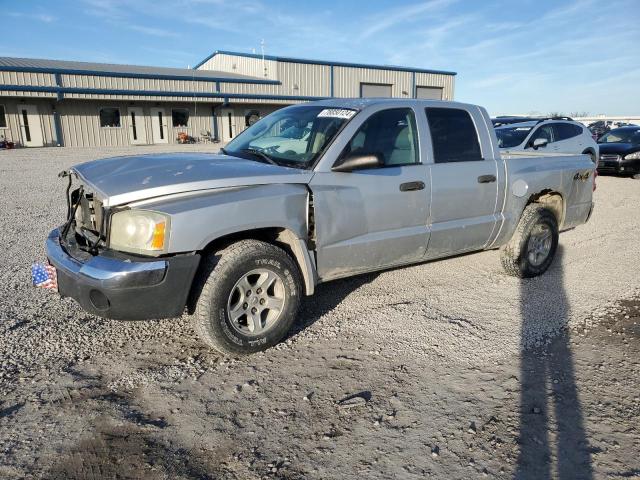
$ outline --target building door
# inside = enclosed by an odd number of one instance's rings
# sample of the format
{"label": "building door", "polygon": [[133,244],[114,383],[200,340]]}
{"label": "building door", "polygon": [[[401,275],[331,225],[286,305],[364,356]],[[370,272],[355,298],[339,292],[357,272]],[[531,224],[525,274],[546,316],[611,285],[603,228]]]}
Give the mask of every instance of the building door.
{"label": "building door", "polygon": [[129,131],[129,136],[131,144],[137,145],[139,144],[147,144],[144,114],[142,107],[128,107]]}
{"label": "building door", "polygon": [[417,86],[416,89],[416,98],[421,99],[426,99],[443,100],[443,88],[439,87],[435,87]]}
{"label": "building door", "polygon": [[43,140],[43,133],[40,118],[38,112],[37,106],[33,105],[25,105],[19,104],[18,107],[19,121],[22,139],[22,144],[26,147],[40,147],[44,145]]}
{"label": "building door", "polygon": [[221,109],[220,113],[222,120],[222,140],[224,143],[228,142],[234,138],[237,133],[235,121],[234,109]]}
{"label": "building door", "polygon": [[155,108],[150,108],[151,121],[152,129],[152,140],[154,144],[164,144],[168,143],[168,139],[169,133],[168,124],[164,108]]}

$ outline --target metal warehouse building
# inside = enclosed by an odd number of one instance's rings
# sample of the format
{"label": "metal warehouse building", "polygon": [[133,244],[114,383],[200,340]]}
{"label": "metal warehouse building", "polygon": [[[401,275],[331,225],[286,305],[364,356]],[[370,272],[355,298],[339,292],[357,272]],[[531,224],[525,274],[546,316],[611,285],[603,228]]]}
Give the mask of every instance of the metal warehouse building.
{"label": "metal warehouse building", "polygon": [[192,69],[184,69],[0,57],[0,136],[21,146],[117,146],[122,145],[176,143],[180,134],[199,140],[228,141],[257,119],[285,105],[333,97],[383,97],[453,99],[455,72],[372,65],[343,63],[217,51]]}

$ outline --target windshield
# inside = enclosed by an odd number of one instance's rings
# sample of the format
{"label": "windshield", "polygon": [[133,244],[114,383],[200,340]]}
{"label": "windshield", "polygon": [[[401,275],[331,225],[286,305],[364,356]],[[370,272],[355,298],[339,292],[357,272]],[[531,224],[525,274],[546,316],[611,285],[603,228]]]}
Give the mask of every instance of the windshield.
{"label": "windshield", "polygon": [[529,126],[525,127],[510,126],[512,127],[502,127],[495,129],[495,131],[498,141],[499,148],[511,148],[520,145],[526,138],[533,127]]}
{"label": "windshield", "polygon": [[640,129],[626,129],[615,129],[607,133],[598,139],[598,143],[623,143],[640,144]]}
{"label": "windshield", "polygon": [[224,148],[224,153],[244,158],[249,158],[261,161],[300,168],[310,168],[315,160],[331,142],[344,125],[356,114],[356,110],[331,108],[313,105],[302,105],[281,109],[265,117],[241,133]]}

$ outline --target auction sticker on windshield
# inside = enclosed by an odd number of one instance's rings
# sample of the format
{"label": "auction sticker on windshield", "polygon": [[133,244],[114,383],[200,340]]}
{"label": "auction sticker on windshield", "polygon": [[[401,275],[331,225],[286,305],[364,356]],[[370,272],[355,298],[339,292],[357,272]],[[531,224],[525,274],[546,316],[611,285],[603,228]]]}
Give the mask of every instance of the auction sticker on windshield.
{"label": "auction sticker on windshield", "polygon": [[317,118],[328,117],[332,118],[351,119],[356,113],[356,111],[347,109],[324,109],[318,114]]}

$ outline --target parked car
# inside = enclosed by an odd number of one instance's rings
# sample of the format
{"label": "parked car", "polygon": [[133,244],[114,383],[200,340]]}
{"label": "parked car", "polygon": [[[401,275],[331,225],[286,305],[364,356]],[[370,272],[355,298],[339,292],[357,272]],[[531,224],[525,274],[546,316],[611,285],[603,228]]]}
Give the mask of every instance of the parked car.
{"label": "parked car", "polygon": [[598,146],[588,129],[579,123],[568,119],[538,119],[500,125],[495,128],[499,148],[504,152],[527,151],[542,149],[546,152],[555,153],[588,154],[596,164],[598,156]]}
{"label": "parked car", "polygon": [[640,179],[640,127],[636,126],[626,126],[620,128],[614,129],[602,136],[598,141],[600,150],[600,158],[597,169],[599,173],[610,173],[630,175]]}
{"label": "parked car", "polygon": [[610,121],[597,121],[588,125],[587,127],[591,132],[595,140],[597,140],[606,133],[611,130],[611,126],[612,122]]}
{"label": "parked car", "polygon": [[491,119],[494,127],[495,127],[516,123],[526,122],[532,120],[536,120],[540,119],[535,117],[515,116],[499,116]]}
{"label": "parked car", "polygon": [[262,150],[268,149],[268,153],[283,154],[287,155],[296,154],[303,154],[307,147],[312,125],[311,121],[308,125],[302,126],[292,125],[283,129],[276,125],[258,139],[253,140],[247,147]]}
{"label": "parked car", "polygon": [[[529,278],[544,273],[554,259],[559,232],[587,222],[593,209],[594,166],[587,155],[515,154],[517,161],[500,153],[490,119],[483,107],[453,102],[395,99],[335,99],[285,107],[265,117],[233,139],[220,154],[177,153],[110,158],[77,165],[68,172],[68,217],[64,224],[50,233],[46,243],[48,261],[56,268],[59,294],[75,298],[86,311],[106,318],[145,319],[180,316],[187,308],[203,341],[226,354],[244,354],[263,350],[279,342],[291,327],[303,296],[312,294],[319,283],[373,271],[428,261],[468,252],[500,248],[502,264],[508,274]],[[269,146],[255,147],[281,125],[310,125],[305,151],[275,153]]]}

